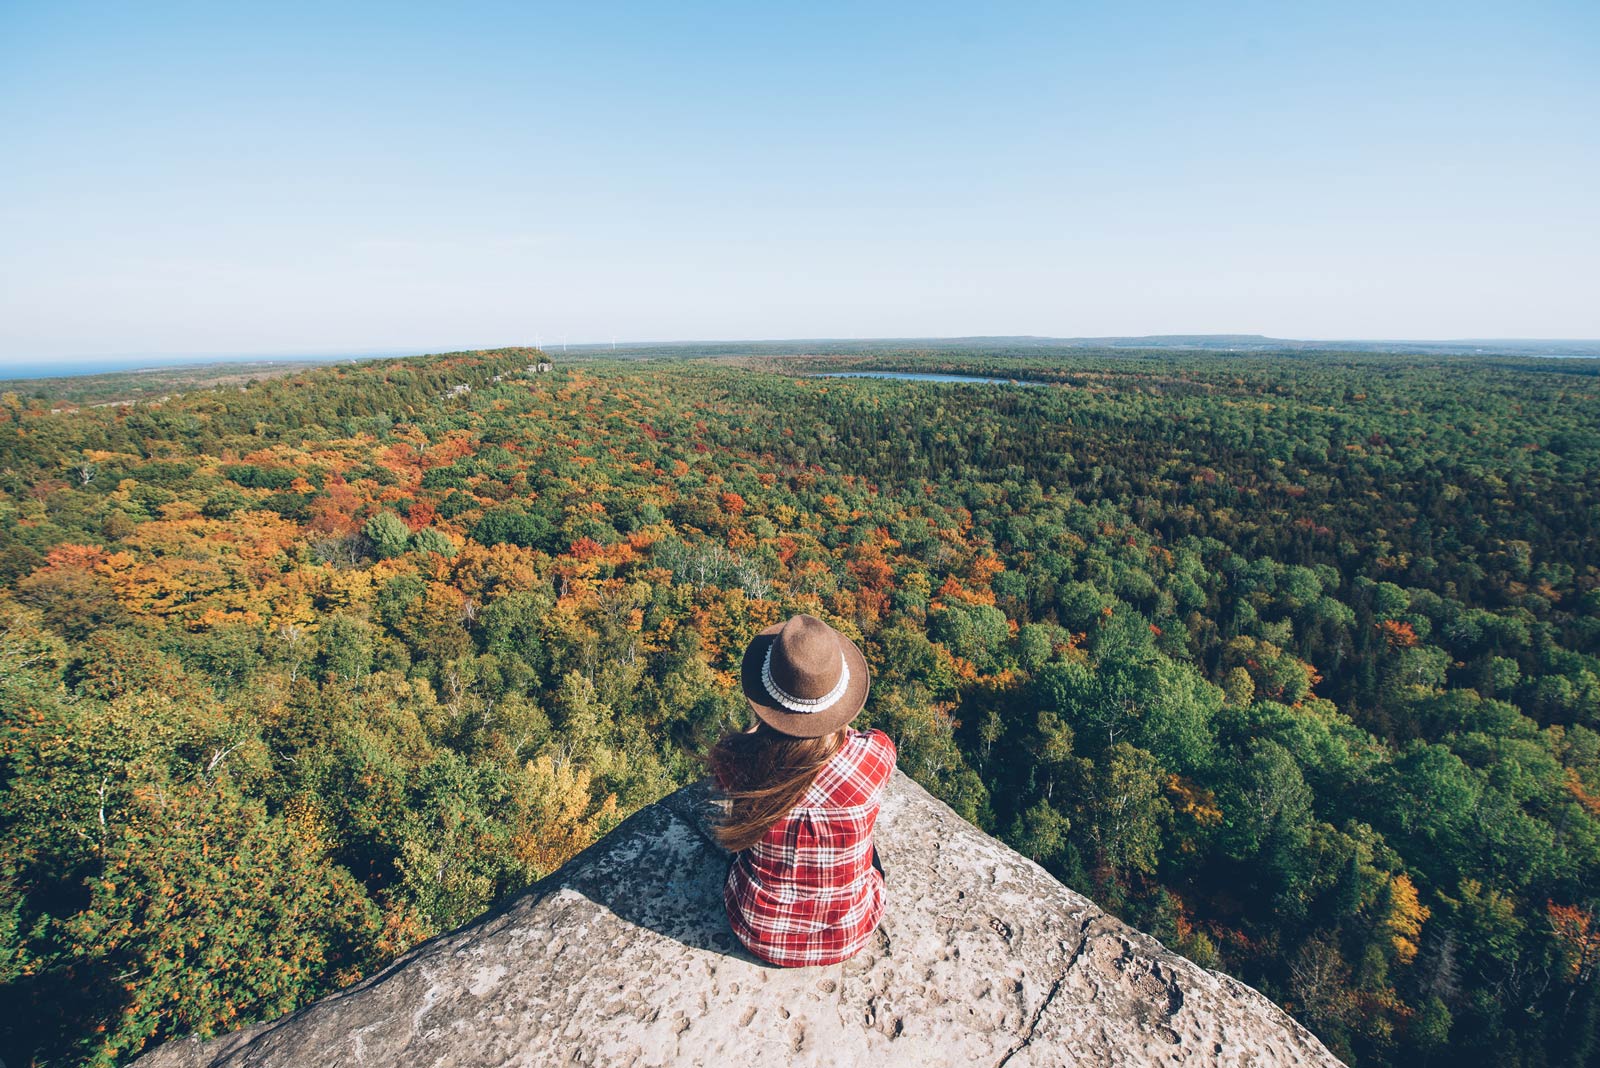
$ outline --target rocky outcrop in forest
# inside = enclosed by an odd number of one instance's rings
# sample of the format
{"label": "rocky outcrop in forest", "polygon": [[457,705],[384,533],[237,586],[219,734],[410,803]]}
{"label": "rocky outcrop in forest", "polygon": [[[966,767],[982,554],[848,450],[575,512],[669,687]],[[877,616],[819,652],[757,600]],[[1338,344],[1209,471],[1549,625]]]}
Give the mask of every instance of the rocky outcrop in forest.
{"label": "rocky outcrop in forest", "polygon": [[719,894],[726,863],[705,827],[709,807],[704,787],[690,786],[639,812],[578,857],[492,914],[414,949],[381,973],[288,1017],[208,1042],[172,1042],[136,1062],[142,1068],[335,1065],[986,1065],[1327,1065],[1340,1064],[1315,1037],[1253,988],[1196,965],[1113,918],[1032,863],[967,823],[899,772],[884,800],[877,839],[891,895],[877,940],[855,958],[837,966],[787,970],[766,966],[741,950],[728,931]]}

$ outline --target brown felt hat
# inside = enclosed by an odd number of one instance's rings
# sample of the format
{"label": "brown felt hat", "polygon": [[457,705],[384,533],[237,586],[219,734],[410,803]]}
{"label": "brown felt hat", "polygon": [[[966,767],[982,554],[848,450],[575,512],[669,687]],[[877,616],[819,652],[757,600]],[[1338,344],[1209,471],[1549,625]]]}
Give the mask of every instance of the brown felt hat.
{"label": "brown felt hat", "polygon": [[864,705],[870,686],[870,674],[864,657],[855,644],[818,618],[802,614],[759,632],[745,650],[741,672],[742,690],[752,710],[761,721],[781,733],[797,737],[818,737],[832,733],[852,721]]}

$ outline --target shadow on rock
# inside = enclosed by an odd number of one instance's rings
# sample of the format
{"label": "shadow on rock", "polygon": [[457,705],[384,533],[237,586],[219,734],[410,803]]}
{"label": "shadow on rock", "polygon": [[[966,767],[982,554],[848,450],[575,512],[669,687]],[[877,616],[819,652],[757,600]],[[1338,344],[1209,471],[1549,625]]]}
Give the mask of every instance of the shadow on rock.
{"label": "shadow on rock", "polygon": [[750,954],[730,931],[721,894],[732,858],[716,841],[711,828],[721,809],[707,783],[687,788],[632,816],[582,859],[590,863],[571,863],[531,889],[530,896],[541,898],[565,889],[576,892],[628,922],[695,949],[720,954],[764,968],[777,968]]}

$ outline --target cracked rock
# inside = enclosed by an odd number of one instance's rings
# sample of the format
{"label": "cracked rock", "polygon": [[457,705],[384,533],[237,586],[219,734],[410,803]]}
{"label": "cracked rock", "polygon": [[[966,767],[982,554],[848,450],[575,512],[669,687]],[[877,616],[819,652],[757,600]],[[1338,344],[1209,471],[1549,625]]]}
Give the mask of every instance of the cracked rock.
{"label": "cracked rock", "polygon": [[884,796],[877,841],[890,892],[880,936],[849,962],[819,968],[774,969],[742,951],[726,926],[720,892],[728,861],[705,829],[712,808],[702,785],[688,787],[639,812],[558,871],[490,914],[418,947],[370,978],[287,1017],[214,1040],[171,1042],[135,1062],[141,1068],[298,1068],[303,1065],[520,1066],[814,1065],[823,1067],[1116,1065],[1338,1066],[1316,1038],[1259,993],[1222,974],[1207,971],[1107,915],[1034,864],[967,823],[898,772]]}

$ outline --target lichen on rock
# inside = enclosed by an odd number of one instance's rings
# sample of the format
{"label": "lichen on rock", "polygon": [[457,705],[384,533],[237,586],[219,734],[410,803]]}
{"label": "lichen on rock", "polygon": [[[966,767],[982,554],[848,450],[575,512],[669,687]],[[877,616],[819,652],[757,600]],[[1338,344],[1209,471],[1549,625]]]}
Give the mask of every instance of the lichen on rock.
{"label": "lichen on rock", "polygon": [[375,976],[285,1018],[208,1042],[172,1041],[136,1062],[142,1068],[193,1068],[373,1065],[442,1066],[895,1065],[918,1066],[1339,1065],[1317,1039],[1264,996],[1230,977],[1201,968],[1113,918],[1018,854],[971,826],[899,772],[888,787],[879,820],[878,846],[889,889],[887,912],[875,940],[852,960],[825,967],[780,970],[745,953],[728,930],[720,895],[728,861],[708,833],[706,788],[690,786],[643,810],[553,874],[485,917],[418,947]]}

